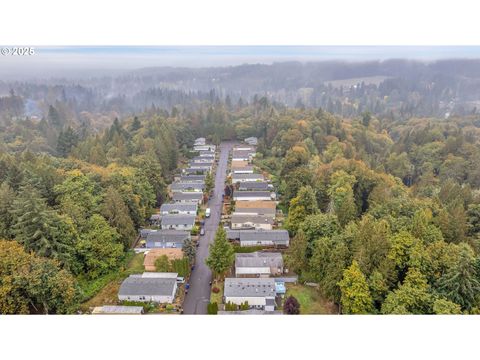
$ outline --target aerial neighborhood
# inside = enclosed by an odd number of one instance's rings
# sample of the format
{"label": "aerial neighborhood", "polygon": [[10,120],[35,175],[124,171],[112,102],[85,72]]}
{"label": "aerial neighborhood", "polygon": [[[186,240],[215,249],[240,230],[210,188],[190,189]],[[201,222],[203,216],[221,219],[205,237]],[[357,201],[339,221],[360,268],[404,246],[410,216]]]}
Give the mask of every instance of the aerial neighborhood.
{"label": "aerial neighborhood", "polygon": [[[221,148],[207,142],[205,138],[196,138],[190,152],[192,156],[184,161],[184,167],[179,169],[172,183],[167,186],[168,197],[150,218],[147,227],[140,229],[134,251],[143,255],[142,270],[131,274],[123,280],[119,286],[117,300],[113,303],[105,303],[91,311],[95,314],[148,314],[152,313],[163,314],[201,313],[220,314],[281,314],[287,288],[296,284],[297,276],[289,272],[284,263],[284,252],[289,246],[290,240],[288,231],[282,228],[283,214],[277,207],[278,196],[269,174],[255,165],[257,139],[251,136],[242,143],[237,142]],[[235,254],[221,276],[206,266],[208,254],[198,250],[203,248],[212,250],[219,232]],[[196,305],[193,310],[189,304],[198,302],[198,294],[206,285],[209,298],[207,307],[199,312]],[[215,196],[219,199],[219,211],[215,220],[212,215]],[[216,172],[221,165],[222,171]]]}

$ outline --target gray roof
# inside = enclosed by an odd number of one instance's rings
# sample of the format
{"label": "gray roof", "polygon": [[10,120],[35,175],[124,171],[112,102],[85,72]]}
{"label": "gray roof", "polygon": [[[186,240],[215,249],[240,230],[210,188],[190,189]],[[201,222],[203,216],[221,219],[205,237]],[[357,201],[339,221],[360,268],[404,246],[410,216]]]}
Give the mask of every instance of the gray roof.
{"label": "gray roof", "polygon": [[205,188],[205,184],[201,182],[188,183],[178,182],[176,183],[172,183],[170,187],[172,191],[173,190],[186,190],[184,191],[193,190],[202,190]]}
{"label": "gray roof", "polygon": [[174,201],[187,200],[197,201],[203,198],[203,193],[201,192],[177,192],[173,194],[173,199]]}
{"label": "gray roof", "polygon": [[214,155],[208,155],[206,156],[197,156],[192,158],[191,161],[204,162],[209,162],[209,163],[213,162]]}
{"label": "gray roof", "polygon": [[181,182],[204,182],[206,177],[206,175],[182,175],[180,179]]}
{"label": "gray roof", "polygon": [[263,180],[264,178],[262,174],[235,174],[231,177],[237,179],[261,179]]}
{"label": "gray roof", "polygon": [[276,293],[275,288],[275,282],[273,278],[226,278],[224,288],[224,296],[229,297],[275,297]]}
{"label": "gray roof", "polygon": [[197,203],[173,203],[171,204],[162,204],[160,208],[160,212],[174,212],[183,211],[196,212],[198,207]]}
{"label": "gray roof", "polygon": [[191,174],[204,173],[209,171],[209,168],[205,168],[201,169],[197,168],[193,169],[191,168],[187,168],[183,169],[184,173],[189,174]]}
{"label": "gray roof", "polygon": [[240,198],[255,197],[262,197],[262,198],[266,197],[271,198],[271,192],[269,191],[234,191],[234,197]]}
{"label": "gray roof", "polygon": [[272,225],[274,222],[272,217],[268,217],[260,215],[244,215],[233,213],[231,217],[231,223],[240,224],[244,223],[263,224],[268,224]]}
{"label": "gray roof", "polygon": [[184,241],[190,238],[190,233],[187,231],[169,230],[164,229],[151,232],[147,235],[146,246],[148,248],[165,248],[167,243],[175,243],[180,247],[182,246]]}
{"label": "gray roof", "polygon": [[281,244],[288,244],[289,240],[289,235],[287,230],[281,229],[276,230],[227,230],[227,238],[232,240],[249,241],[272,241]]}
{"label": "gray roof", "polygon": [[283,259],[281,253],[273,252],[255,252],[251,253],[237,253],[235,256],[235,267],[268,267],[283,268]]}
{"label": "gray roof", "polygon": [[195,215],[181,214],[168,214],[162,216],[161,224],[164,225],[194,225],[196,216]]}
{"label": "gray roof", "polygon": [[269,183],[262,181],[248,181],[240,183],[239,190],[268,190],[269,188]]}
{"label": "gray roof", "polygon": [[123,281],[120,287],[119,291],[119,295],[126,296],[136,296],[140,295],[151,296],[171,296],[174,290],[176,282],[176,278],[166,278],[144,277],[131,275]]}
{"label": "gray roof", "polygon": [[158,231],[159,230],[153,229],[148,229],[142,228],[139,230],[140,236],[140,237],[145,239],[146,237],[147,239],[148,234]]}

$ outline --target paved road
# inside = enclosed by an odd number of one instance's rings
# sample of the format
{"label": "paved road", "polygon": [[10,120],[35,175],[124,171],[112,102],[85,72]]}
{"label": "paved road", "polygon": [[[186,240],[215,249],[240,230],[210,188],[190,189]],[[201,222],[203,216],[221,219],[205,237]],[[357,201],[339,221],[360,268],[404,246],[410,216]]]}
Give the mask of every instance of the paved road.
{"label": "paved road", "polygon": [[216,170],[214,194],[208,205],[211,210],[211,216],[205,220],[205,235],[200,237],[200,244],[197,250],[195,268],[190,277],[190,288],[188,294],[186,295],[183,307],[185,314],[207,314],[207,305],[210,299],[210,283],[212,276],[210,269],[205,264],[205,260],[208,255],[208,245],[213,242],[216,230],[220,222],[222,206],[222,196],[225,184],[228,158],[229,153],[233,146],[233,142],[222,142],[220,146],[219,162]]}

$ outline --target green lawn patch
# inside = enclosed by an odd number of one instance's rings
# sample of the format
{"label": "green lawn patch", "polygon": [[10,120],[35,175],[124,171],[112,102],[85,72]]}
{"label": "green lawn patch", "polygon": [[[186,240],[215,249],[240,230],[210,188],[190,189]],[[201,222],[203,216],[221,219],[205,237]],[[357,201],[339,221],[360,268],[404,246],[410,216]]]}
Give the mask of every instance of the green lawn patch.
{"label": "green lawn patch", "polygon": [[297,299],[300,304],[300,314],[335,314],[335,306],[322,297],[319,291],[315,288],[302,285],[298,284],[287,284],[287,291],[285,299],[289,296],[293,296]]}
{"label": "green lawn patch", "polygon": [[251,253],[256,251],[260,251],[264,249],[264,246],[255,246],[241,247],[240,245],[236,244],[234,246],[234,251],[237,253]]}
{"label": "green lawn patch", "polygon": [[[216,281],[212,283],[211,291],[210,300],[211,303],[215,302],[219,305],[222,304],[223,300],[223,296],[224,282],[222,281]],[[218,288],[219,289],[219,293],[215,293],[212,291],[214,287]]]}

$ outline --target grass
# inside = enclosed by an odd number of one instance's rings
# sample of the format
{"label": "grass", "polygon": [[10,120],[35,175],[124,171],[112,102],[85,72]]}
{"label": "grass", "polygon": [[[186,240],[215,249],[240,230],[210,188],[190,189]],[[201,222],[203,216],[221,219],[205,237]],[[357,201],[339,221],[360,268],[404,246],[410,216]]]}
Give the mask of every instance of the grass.
{"label": "grass", "polygon": [[298,284],[287,284],[287,291],[285,299],[289,296],[293,296],[297,299],[300,304],[300,314],[334,314],[336,313],[334,305],[322,297],[319,291],[315,288],[302,285]]}
{"label": "grass", "polygon": [[219,288],[221,290],[217,293],[214,293],[212,290],[210,296],[210,302],[212,303],[216,301],[220,308],[220,304],[222,304],[223,300],[223,294],[224,282],[222,281],[215,281],[212,285],[212,289],[215,287]]}
{"label": "grass", "polygon": [[255,246],[241,247],[240,245],[236,244],[234,244],[234,249],[235,253],[251,253],[256,251],[260,251],[264,249],[266,247],[262,246]]}
{"label": "grass", "polygon": [[141,273],[145,270],[143,265],[144,253],[135,254],[132,252],[127,255],[124,263],[124,267],[93,280],[79,279],[79,284],[82,291],[84,300],[80,307],[83,312],[88,311],[90,307],[112,304],[118,304],[118,292],[121,282],[130,275],[136,273]]}

